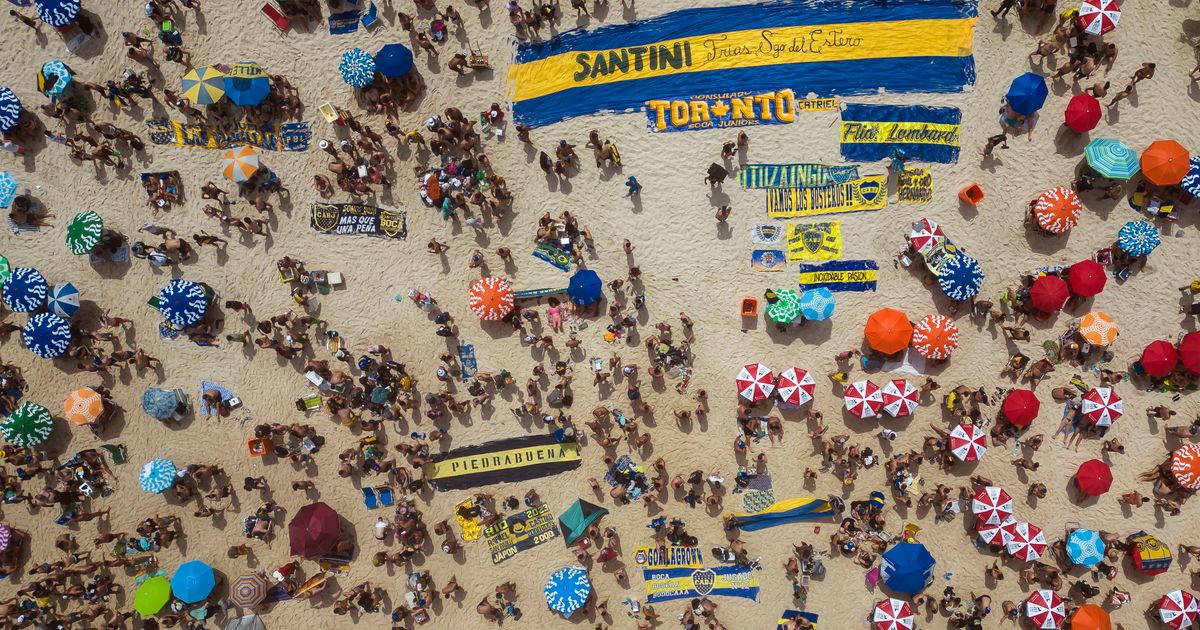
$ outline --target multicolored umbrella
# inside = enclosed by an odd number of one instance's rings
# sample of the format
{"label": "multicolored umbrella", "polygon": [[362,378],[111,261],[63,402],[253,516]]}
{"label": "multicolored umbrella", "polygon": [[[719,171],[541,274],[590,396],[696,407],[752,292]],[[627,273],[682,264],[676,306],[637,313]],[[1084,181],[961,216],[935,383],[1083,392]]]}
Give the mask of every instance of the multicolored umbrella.
{"label": "multicolored umbrella", "polygon": [[879,387],[870,380],[863,380],[848,385],[845,389],[843,395],[845,409],[853,415],[861,419],[873,418],[878,415],[884,404],[882,393]]}
{"label": "multicolored umbrella", "polygon": [[1067,270],[1067,281],[1072,292],[1082,297],[1091,297],[1102,292],[1106,284],[1107,277],[1104,267],[1095,261],[1088,259],[1074,264]]}
{"label": "multicolored umbrella", "polygon": [[983,525],[1000,525],[1013,516],[1012,498],[1005,490],[996,486],[987,486],[976,492],[972,500],[972,512],[975,516],[977,529]]}
{"label": "multicolored umbrella", "polygon": [[940,225],[927,218],[923,218],[912,224],[909,239],[910,245],[920,254],[936,249],[944,245],[947,239]]}
{"label": "multicolored umbrella", "polygon": [[21,447],[31,447],[46,441],[53,432],[53,419],[50,413],[45,407],[25,400],[19,407],[0,423],[0,435],[6,443]]}
{"label": "multicolored umbrella", "polygon": [[1171,470],[1174,477],[1181,486],[1189,490],[1200,490],[1200,445],[1193,443],[1186,443],[1173,452],[1171,458]]}
{"label": "multicolored umbrella", "polygon": [[1115,341],[1119,333],[1119,329],[1110,315],[1101,311],[1090,311],[1080,320],[1079,331],[1086,341],[1092,344],[1105,347]]}
{"label": "multicolored umbrella", "polygon": [[231,181],[241,183],[248,181],[260,168],[259,156],[255,148],[247,145],[230,149],[222,157],[222,174]]}
{"label": "multicolored umbrella", "polygon": [[172,593],[176,598],[187,604],[197,603],[207,598],[216,585],[216,576],[211,566],[201,560],[191,560],[180,565],[170,580]]}
{"label": "multicolored umbrella", "polygon": [[38,270],[30,267],[18,267],[12,271],[11,275],[5,280],[2,290],[3,300],[10,310],[21,313],[34,311],[43,306],[46,302],[49,287],[46,280]]}
{"label": "multicolored umbrella", "polygon": [[1154,536],[1143,531],[1139,531],[1126,537],[1131,559],[1135,568],[1147,575],[1156,575],[1166,572],[1172,562],[1172,554],[1170,548],[1163,542]]}
{"label": "multicolored umbrella", "polygon": [[1075,94],[1069,102],[1064,112],[1065,124],[1073,130],[1079,133],[1084,133],[1094,129],[1102,118],[1100,103],[1095,97],[1085,93]]}
{"label": "multicolored umbrella", "polygon": [[161,458],[152,460],[144,464],[139,474],[139,485],[143,491],[160,494],[173,486],[175,483],[178,470],[175,464],[170,460]]}
{"label": "multicolored umbrella", "polygon": [[372,83],[376,70],[376,62],[370,54],[359,48],[354,48],[343,54],[339,66],[339,70],[345,82],[355,88],[362,88]]}
{"label": "multicolored umbrella", "polygon": [[1048,87],[1043,77],[1037,73],[1027,72],[1013,80],[1007,93],[1005,99],[1009,106],[1018,114],[1029,115],[1041,109],[1048,95]]}
{"label": "multicolored umbrella", "polygon": [[271,83],[268,75],[256,62],[241,62],[234,65],[224,77],[224,89],[226,97],[235,105],[245,107],[254,107],[260,105],[271,92]]}
{"label": "multicolored umbrella", "polygon": [[64,403],[64,415],[73,425],[86,425],[94,423],[99,420],[104,410],[103,397],[93,389],[84,387],[76,390],[69,394]]}
{"label": "multicolored umbrella", "polygon": [[1195,197],[1200,197],[1200,155],[1190,157],[1189,164],[1189,169],[1180,184],[1184,191]]}
{"label": "multicolored umbrella", "polygon": [[1161,340],[1156,340],[1147,345],[1144,349],[1141,358],[1140,363],[1145,373],[1152,377],[1164,377],[1172,373],[1178,364],[1178,354],[1175,348],[1171,343]]}
{"label": "multicolored umbrella", "polygon": [[81,0],[36,0],[36,8],[40,19],[54,28],[60,28],[68,26],[76,20],[81,7]]}
{"label": "multicolored umbrella", "polygon": [[1098,459],[1090,459],[1080,465],[1074,477],[1075,484],[1082,492],[1090,496],[1100,496],[1107,492],[1111,487],[1113,479],[1111,468],[1104,462]]}
{"label": "multicolored umbrella", "polygon": [[185,73],[181,81],[182,97],[187,99],[196,105],[212,105],[221,100],[225,95],[225,73],[213,66],[194,68]]}
{"label": "multicolored umbrella", "polygon": [[414,54],[408,47],[398,43],[392,43],[382,47],[375,57],[375,63],[379,73],[385,77],[392,78],[404,76],[411,70],[414,64]]}
{"label": "multicolored umbrella", "polygon": [[1083,397],[1081,403],[1081,410],[1091,423],[1097,426],[1104,427],[1110,426],[1123,415],[1123,400],[1111,387],[1098,387],[1090,389]]}
{"label": "multicolored umbrella", "polygon": [[903,312],[890,308],[884,308],[870,315],[865,325],[864,332],[868,345],[873,349],[884,354],[893,354],[901,351],[910,345],[913,334],[913,328],[907,317]]}
{"label": "multicolored umbrella", "polygon": [[1061,234],[1067,232],[1079,222],[1082,205],[1076,192],[1070,188],[1056,187],[1041,194],[1035,202],[1034,213],[1038,225],[1047,232],[1054,234]]}
{"label": "multicolored umbrella", "polygon": [[22,334],[25,345],[32,352],[40,358],[54,358],[63,354],[67,349],[71,340],[71,332],[69,323],[64,319],[53,313],[43,312],[32,316],[23,328]]}
{"label": "multicolored umbrella", "polygon": [[514,307],[514,293],[512,287],[506,280],[496,277],[482,277],[474,282],[469,291],[469,307],[482,321],[495,321],[500,320],[509,315]]}
{"label": "multicolored umbrella", "polygon": [[237,606],[248,607],[256,606],[264,601],[269,587],[268,583],[261,573],[244,574],[234,579],[231,583],[229,589],[231,601]]}
{"label": "multicolored umbrella", "polygon": [[12,540],[12,531],[10,527],[0,522],[0,553],[7,551]]}
{"label": "multicolored umbrella", "polygon": [[1032,524],[1024,522],[1019,522],[1012,527],[1013,539],[1006,544],[1006,550],[1009,555],[1019,560],[1028,562],[1039,559],[1046,550],[1047,544],[1042,530]]}
{"label": "multicolored umbrella", "polygon": [[567,293],[572,302],[578,305],[587,306],[598,302],[602,296],[603,282],[595,271],[588,269],[579,269],[570,279],[568,284]]}
{"label": "multicolored umbrella", "polygon": [[776,393],[782,403],[794,406],[800,406],[812,401],[815,390],[815,382],[812,376],[807,370],[799,369],[793,367],[785,370],[779,374],[775,381]]}
{"label": "multicolored umbrella", "polygon": [[1162,596],[1157,605],[1157,614],[1162,623],[1172,628],[1179,629],[1190,628],[1200,623],[1200,603],[1192,593],[1177,589]]}
{"label": "multicolored umbrella", "polygon": [[170,581],[164,576],[157,576],[149,579],[138,588],[134,600],[134,609],[143,617],[153,616],[163,609],[171,597],[171,588]]}
{"label": "multicolored umbrella", "polygon": [[1058,630],[1066,619],[1065,600],[1053,590],[1045,589],[1040,589],[1030,594],[1025,603],[1025,613],[1033,627],[1042,630]]}
{"label": "multicolored umbrella", "polygon": [[1070,533],[1066,541],[1067,554],[1075,565],[1091,568],[1105,560],[1106,546],[1098,532],[1090,529],[1078,528]]}
{"label": "multicolored umbrella", "polygon": [[4,283],[8,281],[12,274],[12,268],[7,258],[3,256],[0,256],[0,287],[2,287]]}
{"label": "multicolored umbrella", "polygon": [[198,283],[180,279],[174,279],[159,292],[159,309],[165,319],[172,324],[185,328],[196,324],[203,318],[207,311],[208,299],[204,288]]}
{"label": "multicolored umbrella", "polygon": [[914,328],[912,340],[912,345],[923,357],[936,360],[947,359],[958,345],[959,331],[952,319],[940,314],[931,314],[921,319]]}
{"label": "multicolored umbrella", "polygon": [[5,132],[10,130],[18,124],[21,113],[21,103],[13,91],[6,87],[0,88],[0,132]]}
{"label": "multicolored umbrella", "polygon": [[592,589],[586,569],[577,566],[563,568],[553,573],[549,578],[544,590],[544,594],[549,609],[560,614],[564,617],[569,617],[576,611],[585,606]]}
{"label": "multicolored umbrella", "polygon": [[1174,140],[1160,140],[1152,143],[1143,153],[1140,158],[1141,170],[1148,181],[1154,184],[1162,186],[1172,186],[1180,183],[1189,171],[1190,165],[1190,159],[1187,149]]}
{"label": "multicolored umbrella", "polygon": [[1121,15],[1121,10],[1115,0],[1083,0],[1079,8],[1078,17],[1079,24],[1085,33],[1092,35],[1102,35],[1115,29]]}
{"label": "multicolored umbrella", "polygon": [[1200,374],[1200,332],[1194,331],[1184,336],[1180,343],[1178,348],[1181,362],[1186,369],[1194,374]]}
{"label": "multicolored umbrella", "polygon": [[835,310],[836,300],[834,295],[829,289],[822,287],[806,290],[801,294],[800,301],[801,315],[806,319],[812,321],[823,321],[832,316]]}
{"label": "multicolored umbrella", "polygon": [[742,367],[735,381],[739,395],[754,404],[769,397],[775,389],[774,375],[770,368],[761,363],[752,363]]}
{"label": "multicolored umbrella", "polygon": [[960,254],[949,259],[942,265],[940,274],[938,278],[939,285],[946,296],[953,300],[962,301],[970,299],[979,293],[984,278],[984,274],[977,260],[964,254]]}
{"label": "multicolored umbrella", "polygon": [[1016,427],[1023,428],[1029,425],[1037,416],[1040,410],[1040,402],[1032,390],[1026,389],[1013,389],[1006,397],[1002,405],[1002,412],[1005,418]]}
{"label": "multicolored umbrella", "polygon": [[1036,309],[1044,313],[1053,313],[1063,308],[1070,295],[1069,285],[1059,277],[1047,274],[1039,277],[1035,280],[1030,290],[1030,301]]}
{"label": "multicolored umbrella", "polygon": [[48,299],[48,304],[52,312],[64,319],[69,319],[78,311],[80,304],[80,292],[71,282],[66,282],[55,285],[52,290]]}
{"label": "multicolored umbrella", "polygon": [[104,225],[102,217],[94,211],[88,210],[75,215],[67,227],[66,242],[72,254],[78,255],[87,254],[100,242]]}
{"label": "multicolored umbrella", "polygon": [[885,384],[881,390],[881,395],[883,403],[882,410],[892,417],[903,417],[912,415],[915,411],[919,404],[919,391],[915,386],[905,379],[895,379]]}
{"label": "multicolored umbrella", "polygon": [[1137,154],[1130,147],[1120,140],[1099,138],[1091,141],[1085,148],[1085,155],[1088,165],[1103,177],[1116,180],[1127,180],[1137,173],[1140,168]]}
{"label": "multicolored umbrella", "polygon": [[323,501],[301,507],[288,525],[291,554],[303,557],[319,556],[332,549],[341,533],[340,515]]}
{"label": "multicolored umbrella", "polygon": [[776,323],[785,324],[790,324],[797,317],[801,314],[800,297],[794,289],[780,289],[775,291],[776,299],[768,305],[766,312],[769,318]]}
{"label": "multicolored umbrella", "polygon": [[173,392],[165,389],[152,387],[147,389],[144,393],[141,400],[143,410],[152,417],[159,420],[166,420],[172,418],[179,404],[179,402]]}
{"label": "multicolored umbrella", "polygon": [[73,78],[73,73],[61,60],[56,59],[44,64],[37,76],[38,88],[44,95],[52,98],[63,94],[65,90],[70,84]]}
{"label": "multicolored umbrella", "polygon": [[977,534],[981,540],[985,544],[998,547],[1002,547],[1006,546],[1008,542],[1012,540],[1011,527],[1017,522],[1010,516],[1001,521],[999,524],[981,524],[977,525]]}
{"label": "multicolored umbrella", "polygon": [[987,450],[986,435],[976,424],[966,423],[961,423],[952,430],[949,441],[951,453],[962,462],[979,461]]}
{"label": "multicolored umbrella", "polygon": [[914,626],[914,614],[907,601],[890,598],[878,603],[874,609],[872,619],[874,630],[911,630]]}
{"label": "multicolored umbrella", "polygon": [[1161,243],[1161,238],[1158,231],[1151,223],[1144,221],[1129,221],[1118,232],[1117,246],[1132,256],[1146,256],[1153,252]]}
{"label": "multicolored umbrella", "polygon": [[0,173],[0,208],[7,209],[15,198],[18,187],[18,183],[9,171],[4,171]]}

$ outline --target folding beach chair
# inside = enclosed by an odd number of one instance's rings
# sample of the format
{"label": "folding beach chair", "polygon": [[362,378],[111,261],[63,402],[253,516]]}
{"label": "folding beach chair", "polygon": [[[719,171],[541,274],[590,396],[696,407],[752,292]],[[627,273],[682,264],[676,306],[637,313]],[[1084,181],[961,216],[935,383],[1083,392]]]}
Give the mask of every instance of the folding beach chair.
{"label": "folding beach chair", "polygon": [[368,509],[375,509],[379,507],[379,503],[377,495],[374,489],[368,487],[364,487],[360,489],[363,495],[364,503]]}
{"label": "folding beach chair", "polygon": [[368,9],[361,17],[361,22],[364,27],[369,29],[378,23],[378,8],[374,2],[370,2]]}
{"label": "folding beach chair", "polygon": [[380,504],[384,507],[389,507],[394,505],[394,498],[392,488],[386,485],[375,486],[374,489],[380,500]]}
{"label": "folding beach chair", "polygon": [[285,32],[290,26],[289,20],[274,4],[267,2],[262,5],[261,11],[281,32]]}

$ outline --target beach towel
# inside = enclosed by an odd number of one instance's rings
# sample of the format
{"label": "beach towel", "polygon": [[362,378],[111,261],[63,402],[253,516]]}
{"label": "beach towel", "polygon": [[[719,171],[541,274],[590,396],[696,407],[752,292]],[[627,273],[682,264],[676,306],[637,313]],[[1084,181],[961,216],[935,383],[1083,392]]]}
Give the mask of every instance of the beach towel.
{"label": "beach towel", "polygon": [[339,35],[353,33],[357,31],[359,27],[359,20],[361,12],[358,9],[332,14],[328,17],[329,34],[334,35]]}
{"label": "beach towel", "polygon": [[566,292],[567,287],[559,288],[546,288],[530,289],[514,291],[514,300],[525,299],[532,299]]}
{"label": "beach towel", "polygon": [[783,630],[791,620],[798,618],[802,618],[807,620],[813,624],[813,628],[817,628],[817,624],[819,617],[816,613],[797,611],[799,610],[784,610],[777,623],[777,630]]}
{"label": "beach towel", "polygon": [[784,250],[769,249],[770,250],[753,250],[751,254],[751,261],[752,269],[757,272],[777,272],[784,271],[786,267],[787,258]]}
{"label": "beach towel", "polygon": [[235,397],[231,391],[224,387],[216,383],[209,381],[201,381],[200,386],[200,391],[201,411],[202,415],[209,416],[217,415],[218,411],[216,407],[210,406],[203,396],[205,392],[210,389],[217,390],[220,394],[222,402],[226,402]]}
{"label": "beach towel", "polygon": [[843,166],[833,166],[816,163],[799,163],[795,164],[750,164],[742,166],[738,173],[738,182],[743,188],[752,189],[779,188],[795,188],[815,186],[825,186],[837,183],[844,183],[859,177],[857,165]]}
{"label": "beach towel", "polygon": [[109,262],[120,264],[130,263],[130,248],[127,243],[123,243],[116,251],[110,254],[108,260],[93,253],[89,253],[89,263],[93,265],[99,264],[105,262]]}
{"label": "beach towel", "polygon": [[220,347],[219,339],[215,335],[207,333],[191,333],[188,337],[190,341],[199,346],[204,347]]}
{"label": "beach towel", "polygon": [[7,220],[10,231],[15,235],[28,232],[39,232],[41,228],[35,225],[29,225],[17,224],[10,216]]}
{"label": "beach towel", "polygon": [[470,542],[480,537],[482,533],[482,529],[479,518],[475,516],[469,517],[465,517],[463,514],[468,512],[475,511],[476,506],[472,499],[468,499],[457,504],[454,511],[455,517],[462,531],[462,538],[464,542]]}
{"label": "beach towel", "polygon": [[758,513],[775,503],[771,476],[767,474],[761,474],[750,478],[743,495],[743,508],[746,513]]}
{"label": "beach towel", "polygon": [[460,344],[458,347],[458,357],[462,375],[461,377],[464,382],[476,375],[478,369],[474,346],[471,344]]}
{"label": "beach towel", "polygon": [[751,243],[756,245],[779,246],[783,245],[785,239],[786,225],[781,223],[760,223],[754,225],[751,230]]}
{"label": "beach towel", "polygon": [[561,271],[566,272],[570,271],[571,262],[571,258],[570,254],[556,247],[540,242],[532,253],[532,256],[549,263]]}

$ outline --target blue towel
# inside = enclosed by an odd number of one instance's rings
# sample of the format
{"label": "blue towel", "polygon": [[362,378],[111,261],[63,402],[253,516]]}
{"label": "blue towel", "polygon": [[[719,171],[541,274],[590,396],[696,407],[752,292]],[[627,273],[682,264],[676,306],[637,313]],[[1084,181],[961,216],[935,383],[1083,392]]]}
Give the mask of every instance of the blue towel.
{"label": "blue towel", "polygon": [[331,14],[328,19],[329,31],[331,35],[349,34],[357,31],[359,27],[359,18],[361,13],[358,9],[339,13]]}
{"label": "blue towel", "polygon": [[570,270],[571,256],[566,252],[558,248],[542,243],[537,245],[535,249],[532,253],[534,257],[549,263],[561,271],[566,272]]}
{"label": "blue towel", "polygon": [[462,380],[465,381],[474,376],[477,372],[477,362],[474,348],[472,344],[462,344],[458,346],[458,356],[460,365],[462,372]]}
{"label": "blue towel", "polygon": [[204,392],[209,389],[214,389],[220,392],[222,403],[234,398],[234,394],[229,390],[218,384],[208,381],[202,381],[200,387],[200,395],[202,414],[210,416],[217,414],[217,410],[209,406],[207,402],[203,398]]}

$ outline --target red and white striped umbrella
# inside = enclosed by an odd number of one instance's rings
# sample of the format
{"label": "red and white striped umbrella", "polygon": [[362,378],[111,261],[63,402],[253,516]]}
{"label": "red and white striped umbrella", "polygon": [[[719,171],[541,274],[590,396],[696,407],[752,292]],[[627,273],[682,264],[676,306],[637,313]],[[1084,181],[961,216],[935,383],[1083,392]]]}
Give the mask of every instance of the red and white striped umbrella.
{"label": "red and white striped umbrella", "polygon": [[1004,547],[1012,540],[1011,527],[1017,523],[1011,516],[1006,518],[998,524],[977,524],[977,533],[980,538],[985,544]]}
{"label": "red and white striped umbrella", "polygon": [[1040,589],[1031,594],[1025,603],[1025,613],[1033,627],[1042,630],[1058,630],[1066,619],[1065,600],[1053,590],[1046,589]]}
{"label": "red and white striped umbrella", "polygon": [[919,403],[919,390],[905,379],[896,379],[885,384],[881,391],[883,402],[883,411],[894,417],[909,416],[914,412]]}
{"label": "red and white striped umbrella", "polygon": [[978,491],[973,497],[972,510],[977,519],[977,526],[985,524],[999,525],[1012,517],[1013,511],[1011,496],[1002,488],[995,486],[988,486]]}
{"label": "red and white striped umbrella", "polygon": [[872,620],[875,630],[911,630],[914,626],[914,614],[907,601],[890,598],[878,603],[875,607]]}
{"label": "red and white striped umbrella", "polygon": [[1092,389],[1083,396],[1081,404],[1081,409],[1085,416],[1096,426],[1105,427],[1109,426],[1123,414],[1123,401],[1111,387],[1097,387]]}
{"label": "red and white striped umbrella", "polygon": [[923,254],[927,251],[935,249],[941,246],[946,240],[945,234],[939,224],[926,218],[923,218],[918,221],[913,223],[911,228],[909,240],[913,247],[919,254]]}
{"label": "red and white striped umbrella", "polygon": [[1083,0],[1079,9],[1078,21],[1084,32],[1093,35],[1101,35],[1114,30],[1121,16],[1121,10],[1116,0]]}
{"label": "red and white striped umbrella", "polygon": [[986,439],[986,434],[974,424],[962,423],[956,427],[950,434],[950,447],[953,455],[963,462],[978,461],[987,450]]}
{"label": "red and white striped umbrella", "polygon": [[1025,522],[1019,522],[1011,527],[1013,539],[1006,544],[1006,551],[1014,558],[1024,561],[1031,561],[1039,559],[1045,552],[1047,545],[1042,529]]}
{"label": "red and white striped umbrella", "polygon": [[1163,623],[1171,628],[1180,629],[1190,628],[1197,625],[1200,620],[1200,603],[1192,593],[1178,589],[1165,594],[1159,601],[1157,607],[1158,616]]}
{"label": "red and white striped umbrella", "polygon": [[754,363],[743,366],[736,379],[736,384],[740,395],[752,403],[756,403],[769,397],[775,388],[774,376],[771,369],[761,363]]}
{"label": "red and white striped umbrella", "polygon": [[876,417],[883,405],[882,393],[879,387],[869,380],[864,380],[853,383],[846,387],[843,394],[845,409],[854,415],[862,419]]}
{"label": "red and white striped umbrella", "polygon": [[789,368],[779,374],[775,382],[777,396],[784,403],[789,405],[798,406],[805,404],[812,400],[815,390],[815,382],[810,373],[806,370],[794,368]]}

